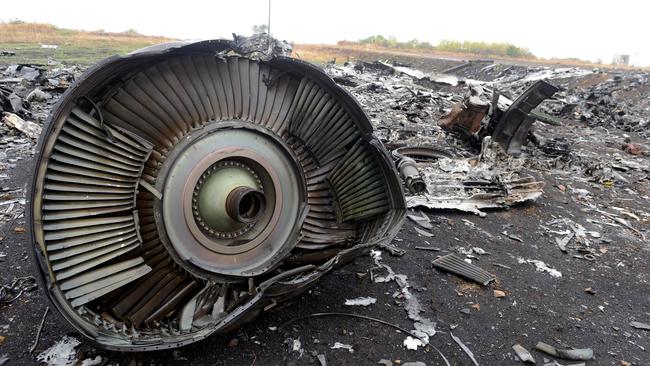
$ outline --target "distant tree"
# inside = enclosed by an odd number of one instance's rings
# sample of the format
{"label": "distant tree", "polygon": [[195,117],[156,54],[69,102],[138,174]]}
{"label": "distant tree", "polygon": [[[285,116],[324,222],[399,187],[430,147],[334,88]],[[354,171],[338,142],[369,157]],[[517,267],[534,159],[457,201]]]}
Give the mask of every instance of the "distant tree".
{"label": "distant tree", "polygon": [[[419,40],[415,38],[405,42],[400,42],[394,36],[386,37],[379,35],[374,35],[361,39],[355,43],[366,45],[372,45],[387,48],[437,50],[453,52],[459,52],[483,55],[493,55],[513,57],[534,58],[536,57],[526,48],[513,45],[509,43],[495,42],[490,43],[486,42],[447,40],[441,40],[437,46],[433,46],[428,42]],[[343,41],[339,41],[340,45],[353,44],[356,42]]]}
{"label": "distant tree", "polygon": [[127,31],[122,32],[122,34],[135,36],[140,34],[137,30],[130,28],[132,29],[125,30]]}
{"label": "distant tree", "polygon": [[269,33],[268,32],[268,26],[265,24],[261,24],[263,25],[254,25],[252,28],[253,34]]}

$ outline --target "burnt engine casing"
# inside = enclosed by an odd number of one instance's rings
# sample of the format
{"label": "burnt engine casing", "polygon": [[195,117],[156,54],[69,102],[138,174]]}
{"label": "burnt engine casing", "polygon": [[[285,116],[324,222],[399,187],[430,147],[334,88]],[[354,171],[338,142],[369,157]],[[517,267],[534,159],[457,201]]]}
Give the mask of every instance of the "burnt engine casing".
{"label": "burnt engine casing", "polygon": [[323,275],[393,238],[404,218],[405,205],[400,182],[389,155],[372,133],[371,123],[354,98],[315,66],[286,56],[260,60],[237,52],[233,41],[211,41],[170,43],[146,48],[121,57],[111,57],[88,69],[55,105],[39,142],[28,214],[39,274],[55,307],[78,331],[107,348],[124,351],[142,351],[178,347],[236,327],[285,300],[298,295]]}

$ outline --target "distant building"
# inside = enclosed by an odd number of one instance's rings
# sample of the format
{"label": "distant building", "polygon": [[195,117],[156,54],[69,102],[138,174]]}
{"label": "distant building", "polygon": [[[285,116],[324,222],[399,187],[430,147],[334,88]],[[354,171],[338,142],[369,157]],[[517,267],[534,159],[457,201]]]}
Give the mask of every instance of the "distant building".
{"label": "distant building", "polygon": [[612,64],[617,65],[629,65],[630,57],[630,55],[625,55],[619,54],[621,55],[614,55],[613,57]]}

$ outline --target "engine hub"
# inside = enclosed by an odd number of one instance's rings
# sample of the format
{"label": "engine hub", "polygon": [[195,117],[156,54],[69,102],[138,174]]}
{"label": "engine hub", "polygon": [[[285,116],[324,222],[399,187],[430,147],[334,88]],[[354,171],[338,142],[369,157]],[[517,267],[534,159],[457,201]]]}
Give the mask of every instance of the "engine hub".
{"label": "engine hub", "polygon": [[162,192],[163,199],[154,205],[159,231],[166,234],[160,237],[170,253],[187,270],[202,278],[210,278],[212,274],[230,276],[251,276],[263,273],[271,268],[294,247],[298,233],[294,228],[302,225],[305,211],[306,191],[300,167],[288,148],[281,141],[251,124],[239,124],[237,129],[232,128],[233,122],[226,121],[194,131],[172,150],[159,172],[156,188]]}

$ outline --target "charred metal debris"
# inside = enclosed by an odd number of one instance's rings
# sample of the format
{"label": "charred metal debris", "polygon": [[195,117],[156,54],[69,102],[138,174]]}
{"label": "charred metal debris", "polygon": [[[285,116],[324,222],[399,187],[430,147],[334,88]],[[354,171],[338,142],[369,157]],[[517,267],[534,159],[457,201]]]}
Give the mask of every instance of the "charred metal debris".
{"label": "charred metal debris", "polygon": [[281,55],[287,50],[275,43],[259,52],[263,57],[253,56],[266,42],[238,39],[166,44],[146,48],[121,57],[111,57],[90,68],[68,89],[52,112],[40,138],[30,200],[29,216],[40,276],[56,309],[83,334],[111,350],[142,351],[178,347],[232,329],[306,290],[322,276],[393,237],[404,219],[405,204],[399,179],[389,154],[373,135],[371,123],[353,97],[334,83],[319,67]]}
{"label": "charred metal debris", "polygon": [[[452,67],[440,73],[427,73],[405,65],[382,62],[367,63],[363,62],[341,66],[331,65],[328,70],[335,80],[349,89],[371,113],[379,137],[392,149],[393,158],[404,184],[409,208],[419,207],[460,210],[484,216],[484,209],[509,207],[518,203],[535,200],[541,196],[544,184],[525,172],[525,160],[519,158],[523,150],[533,147],[556,156],[566,156],[571,148],[562,140],[543,140],[534,135],[534,121],[557,125],[561,120],[537,108],[560,90],[548,80],[584,74],[582,70],[562,70],[555,74],[543,70],[515,78],[504,70],[496,79],[489,81],[467,79],[451,74],[472,67],[489,72],[496,66],[489,60],[479,60]],[[462,97],[451,91],[460,86],[465,86],[467,91]],[[512,99],[506,95],[519,95]]]}
{"label": "charred metal debris", "polygon": [[[491,136],[493,141],[499,143],[504,150],[510,154],[520,155],[522,146],[530,139],[534,142],[538,141],[532,133],[531,128],[537,118],[544,118],[542,113],[533,114],[533,110],[542,102],[557,92],[558,88],[542,80],[538,80],[521,94],[514,102],[504,97],[496,90],[492,90],[491,94],[480,85],[471,85],[462,102],[457,103],[452,106],[451,112],[440,119],[440,125],[446,129],[451,129],[460,133],[466,138],[480,141],[487,136]],[[485,96],[486,92],[490,98],[486,100]]]}

